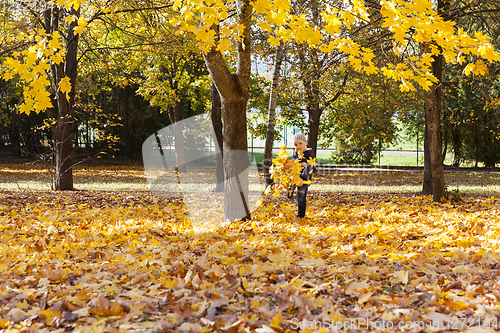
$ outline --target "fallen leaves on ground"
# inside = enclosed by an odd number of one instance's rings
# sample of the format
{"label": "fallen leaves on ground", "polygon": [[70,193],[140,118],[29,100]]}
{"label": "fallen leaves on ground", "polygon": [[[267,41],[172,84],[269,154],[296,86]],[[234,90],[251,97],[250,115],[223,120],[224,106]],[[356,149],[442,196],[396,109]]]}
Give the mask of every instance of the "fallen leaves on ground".
{"label": "fallen leaves on ground", "polygon": [[429,198],[404,194],[335,194],[312,191],[308,196],[308,218],[296,220],[296,202],[281,197],[265,201],[249,220],[233,223],[209,233],[194,233],[179,199],[159,198],[145,192],[49,191],[0,191],[0,326],[13,332],[51,331],[96,332],[290,332],[294,331],[311,332],[326,328],[334,332],[349,327],[351,332],[392,328],[388,331],[465,331],[478,332],[498,328],[500,255],[499,251],[500,227],[500,198],[475,196],[447,203],[433,204]]}

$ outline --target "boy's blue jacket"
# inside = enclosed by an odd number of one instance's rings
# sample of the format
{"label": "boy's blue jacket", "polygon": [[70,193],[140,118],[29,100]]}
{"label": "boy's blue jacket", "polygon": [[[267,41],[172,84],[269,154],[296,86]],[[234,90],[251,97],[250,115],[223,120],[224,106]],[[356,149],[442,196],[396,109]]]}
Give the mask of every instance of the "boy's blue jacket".
{"label": "boy's blue jacket", "polygon": [[[307,166],[302,169],[301,172],[301,179],[306,181],[311,180],[312,176],[312,169],[313,167],[307,161],[315,157],[314,151],[310,148],[308,148],[304,151],[303,156],[304,157],[299,160],[300,163],[307,163]],[[299,159],[299,155],[298,155],[297,151],[294,151],[293,156],[294,159]]]}

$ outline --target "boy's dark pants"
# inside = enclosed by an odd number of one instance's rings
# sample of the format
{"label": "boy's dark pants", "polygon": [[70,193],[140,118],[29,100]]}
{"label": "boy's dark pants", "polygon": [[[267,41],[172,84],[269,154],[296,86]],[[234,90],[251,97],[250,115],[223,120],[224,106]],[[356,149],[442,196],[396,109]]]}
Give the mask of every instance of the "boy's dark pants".
{"label": "boy's dark pants", "polygon": [[305,216],[307,203],[306,202],[306,197],[309,185],[310,184],[304,184],[296,189],[298,189],[297,195],[298,203],[298,213],[297,217],[302,218]]}

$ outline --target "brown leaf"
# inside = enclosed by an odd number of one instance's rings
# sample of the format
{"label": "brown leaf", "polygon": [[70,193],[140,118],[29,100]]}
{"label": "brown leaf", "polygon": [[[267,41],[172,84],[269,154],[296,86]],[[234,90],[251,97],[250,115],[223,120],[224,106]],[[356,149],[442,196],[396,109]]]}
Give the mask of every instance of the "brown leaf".
{"label": "brown leaf", "polygon": [[239,331],[239,327],[245,322],[242,320],[238,320],[232,324],[221,328],[221,330],[227,333],[238,333]]}

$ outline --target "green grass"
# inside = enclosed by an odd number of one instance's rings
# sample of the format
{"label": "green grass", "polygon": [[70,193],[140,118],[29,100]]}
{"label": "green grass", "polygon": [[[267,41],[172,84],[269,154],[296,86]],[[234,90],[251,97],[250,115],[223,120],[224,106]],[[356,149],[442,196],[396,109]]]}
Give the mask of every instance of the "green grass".
{"label": "green grass", "polygon": [[[332,162],[330,159],[330,154],[318,154],[317,158],[316,159],[317,164],[332,164]],[[262,163],[264,158],[264,153],[262,152],[254,152],[253,155],[257,163]],[[292,156],[292,152],[289,148],[288,152],[290,156]],[[275,158],[278,154],[279,153],[273,153],[273,158]]]}
{"label": "green grass", "polygon": [[419,154],[418,161],[416,156],[394,155],[381,155],[380,162],[377,154],[376,159],[373,163],[374,165],[389,166],[418,166],[422,167],[424,162],[424,156]]}
{"label": "green grass", "polygon": [[[372,164],[376,166],[416,166],[423,167],[424,159],[423,155],[423,151],[419,152],[418,163],[416,156],[394,155],[381,155],[380,163],[377,154]],[[316,161],[318,165],[332,165],[335,163],[330,159],[331,153],[325,154],[318,154]],[[262,163],[264,154],[263,152],[254,152],[253,155],[257,163]],[[445,160],[445,165],[451,165],[453,162],[452,156],[448,155]],[[470,164],[468,165],[463,165],[463,167],[471,167],[475,165]],[[278,153],[273,153],[273,158],[277,156]],[[289,149],[289,155],[293,154]]]}

